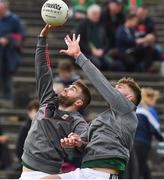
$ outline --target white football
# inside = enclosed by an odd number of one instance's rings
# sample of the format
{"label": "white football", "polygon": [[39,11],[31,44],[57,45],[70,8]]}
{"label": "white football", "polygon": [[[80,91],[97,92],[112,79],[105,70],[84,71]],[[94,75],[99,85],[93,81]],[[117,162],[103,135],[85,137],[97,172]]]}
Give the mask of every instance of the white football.
{"label": "white football", "polygon": [[41,11],[41,15],[45,23],[55,26],[61,26],[67,21],[68,17],[68,13],[69,9],[67,5],[64,1],[60,0],[49,0],[47,1],[46,1],[42,7]]}

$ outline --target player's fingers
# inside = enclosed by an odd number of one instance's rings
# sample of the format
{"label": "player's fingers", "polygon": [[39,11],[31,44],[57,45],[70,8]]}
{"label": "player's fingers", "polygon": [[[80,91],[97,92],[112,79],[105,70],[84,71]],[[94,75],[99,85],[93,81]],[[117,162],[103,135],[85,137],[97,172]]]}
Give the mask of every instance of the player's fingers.
{"label": "player's fingers", "polygon": [[69,134],[68,137],[69,138],[75,134],[75,132],[74,134],[73,132]]}
{"label": "player's fingers", "polygon": [[49,31],[49,25],[47,23],[43,29],[45,31]]}
{"label": "player's fingers", "polygon": [[75,139],[75,143],[78,143],[82,141],[79,139]]}
{"label": "player's fingers", "polygon": [[72,41],[69,35],[67,35],[66,38],[68,42],[68,43],[72,42]]}
{"label": "player's fingers", "polygon": [[60,142],[63,143],[64,143],[64,139],[61,139]]}
{"label": "player's fingers", "polygon": [[69,142],[68,138],[64,138],[64,141],[67,146]]}
{"label": "player's fingers", "polygon": [[80,136],[76,134],[73,134],[72,137],[76,139],[80,139]]}
{"label": "player's fingers", "polygon": [[65,143],[64,139],[61,139],[60,142],[62,147],[65,147]]}
{"label": "player's fingers", "polygon": [[68,138],[63,138],[62,141],[63,142],[65,143],[68,142]]}
{"label": "player's fingers", "polygon": [[78,148],[79,147],[81,146],[81,141],[76,141],[75,144]]}
{"label": "player's fingers", "polygon": [[73,139],[69,138],[69,145],[73,145],[75,142]]}
{"label": "player's fingers", "polygon": [[69,45],[69,43],[66,37],[65,39],[64,39],[67,46]]}
{"label": "player's fingers", "polygon": [[51,25],[52,30],[61,28],[63,26],[57,26]]}
{"label": "player's fingers", "polygon": [[79,44],[80,41],[80,34],[79,34],[76,40]]}
{"label": "player's fingers", "polygon": [[83,141],[79,138],[76,138],[75,140],[76,142],[80,142]]}
{"label": "player's fingers", "polygon": [[60,141],[61,145],[64,145],[64,140],[62,138]]}
{"label": "player's fingers", "polygon": [[48,31],[52,31],[54,28],[54,26],[47,24],[46,28]]}
{"label": "player's fingers", "polygon": [[48,28],[49,26],[49,24],[45,24],[45,28]]}
{"label": "player's fingers", "polygon": [[46,28],[46,30],[49,26],[49,24],[46,24],[44,28]]}
{"label": "player's fingers", "polygon": [[71,136],[70,139],[74,140],[72,141],[77,141],[78,139],[79,138],[75,136]]}
{"label": "player's fingers", "polygon": [[76,41],[76,36],[74,32],[73,35],[73,39],[71,40]]}
{"label": "player's fingers", "polygon": [[67,50],[60,50],[60,53],[63,54],[67,54]]}
{"label": "player's fingers", "polygon": [[75,142],[77,140],[76,137],[72,136],[68,139],[70,139]]}
{"label": "player's fingers", "polygon": [[72,141],[69,137],[68,142],[69,140],[69,144],[73,142]]}
{"label": "player's fingers", "polygon": [[51,25],[50,27],[49,25],[49,29],[52,30],[56,29],[57,27]]}

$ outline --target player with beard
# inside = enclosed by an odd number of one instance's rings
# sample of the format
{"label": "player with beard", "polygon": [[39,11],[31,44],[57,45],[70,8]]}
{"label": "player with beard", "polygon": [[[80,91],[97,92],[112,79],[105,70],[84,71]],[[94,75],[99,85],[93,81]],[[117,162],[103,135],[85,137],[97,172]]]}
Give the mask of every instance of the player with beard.
{"label": "player with beard", "polygon": [[128,163],[131,150],[133,146],[133,142],[138,122],[135,111],[136,107],[140,103],[141,97],[141,93],[140,88],[134,80],[130,78],[123,78],[119,80],[114,88],[111,84],[99,70],[92,64],[90,60],[85,57],[85,55],[81,52],[79,44],[80,38],[80,34],[76,40],[76,37],[74,33],[72,39],[67,35],[65,39],[68,49],[66,50],[61,50],[61,52],[72,57],[76,59],[76,63],[80,66],[90,81],[107,103],[106,110],[100,114],[91,122],[89,127],[87,131],[80,136],[75,134],[76,133],[71,133],[67,138],[61,139],[61,143],[64,148],[72,148],[78,146],[83,152],[83,156],[81,168],[78,168],[74,171],[68,173],[48,176],[43,179],[54,179],[58,180],[73,179],[79,180],[84,179],[117,179],[125,171],[127,163]]}
{"label": "player with beard", "polygon": [[54,27],[48,25],[42,30],[38,39],[35,60],[35,65],[37,85],[37,90],[39,98],[40,105],[39,110],[32,125],[25,142],[24,148],[24,152],[22,158],[23,168],[23,172],[20,179],[37,179],[49,174],[59,173],[62,163],[67,153],[61,146],[59,140],[69,135],[69,133],[74,132],[80,135],[88,128],[87,124],[83,118],[77,111],[82,110],[90,103],[91,97],[90,93],[88,89],[81,81],[77,81],[67,88],[64,89],[58,96],[53,90],[53,79],[52,70],[50,65],[50,61],[48,53],[48,47],[46,44],[46,38],[48,34]]}

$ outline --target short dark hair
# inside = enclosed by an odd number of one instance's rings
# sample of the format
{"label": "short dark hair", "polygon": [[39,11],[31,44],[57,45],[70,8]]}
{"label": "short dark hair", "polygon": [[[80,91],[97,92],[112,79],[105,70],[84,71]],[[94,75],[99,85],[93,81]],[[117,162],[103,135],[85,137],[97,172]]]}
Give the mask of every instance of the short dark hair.
{"label": "short dark hair", "polygon": [[60,61],[58,62],[58,66],[59,70],[70,72],[72,72],[72,71],[74,68],[72,62],[68,60],[64,60],[66,61]]}
{"label": "short dark hair", "polygon": [[123,5],[123,0],[110,0],[109,3],[115,3],[119,5]]}
{"label": "short dark hair", "polygon": [[126,20],[131,20],[135,18],[137,18],[137,14],[134,12],[130,12],[132,11],[128,12],[128,14],[126,16]]}
{"label": "short dark hair", "polygon": [[34,110],[38,111],[39,107],[39,104],[38,100],[33,100],[29,102],[27,106],[27,111],[31,111]]}
{"label": "short dark hair", "polygon": [[80,108],[80,110],[83,110],[90,104],[91,100],[91,94],[89,88],[80,80],[78,80],[74,82],[73,85],[75,85],[79,87],[81,89],[82,93],[81,92],[82,96],[83,104]]}
{"label": "short dark hair", "polygon": [[141,100],[141,90],[139,86],[134,80],[134,79],[129,77],[125,77],[121,79],[116,83],[119,84],[124,84],[128,85],[128,86],[133,92],[135,96],[135,99],[131,101],[137,106],[140,102]]}
{"label": "short dark hair", "polygon": [[137,8],[141,8],[145,10],[148,10],[148,7],[144,5],[142,5]]}

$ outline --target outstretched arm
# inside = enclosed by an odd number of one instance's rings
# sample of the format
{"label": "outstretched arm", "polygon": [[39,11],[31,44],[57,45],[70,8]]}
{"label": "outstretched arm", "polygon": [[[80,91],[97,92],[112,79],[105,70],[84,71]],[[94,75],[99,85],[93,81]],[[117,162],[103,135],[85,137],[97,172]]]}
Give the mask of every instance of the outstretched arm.
{"label": "outstretched arm", "polygon": [[36,50],[35,59],[35,70],[37,85],[37,90],[39,98],[40,106],[50,104],[54,104],[57,108],[58,104],[57,96],[53,90],[53,75],[51,67],[50,62],[48,51],[48,47],[46,43],[46,38],[48,34],[54,27],[47,25],[46,25],[41,32],[39,36]]}
{"label": "outstretched arm", "polygon": [[88,78],[95,87],[107,102],[113,110],[114,110],[120,113],[124,114],[134,110],[135,107],[133,103],[132,103],[118,91],[115,89],[113,87],[110,83],[104,76],[95,66],[96,65],[92,64],[90,60],[89,60],[82,54],[79,46],[80,36],[76,39],[75,34],[73,34],[73,38],[71,41],[71,39],[67,34],[67,38],[66,36],[65,41],[68,47],[68,50],[61,50],[61,53],[63,53],[73,57],[76,59],[76,63],[81,67]]}

